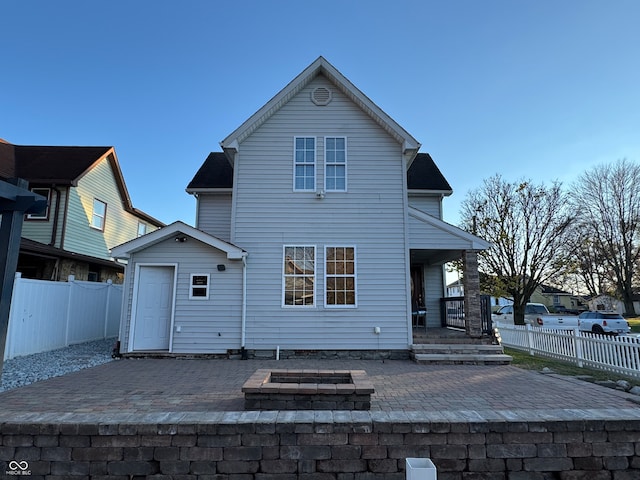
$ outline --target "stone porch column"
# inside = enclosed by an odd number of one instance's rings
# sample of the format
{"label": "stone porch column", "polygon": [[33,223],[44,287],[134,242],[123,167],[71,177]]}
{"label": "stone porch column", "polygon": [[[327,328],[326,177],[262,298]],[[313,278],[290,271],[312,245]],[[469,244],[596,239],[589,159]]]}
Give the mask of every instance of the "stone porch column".
{"label": "stone porch column", "polygon": [[465,326],[466,333],[469,337],[476,338],[482,338],[480,288],[477,251],[473,250],[463,251],[463,276],[464,298]]}

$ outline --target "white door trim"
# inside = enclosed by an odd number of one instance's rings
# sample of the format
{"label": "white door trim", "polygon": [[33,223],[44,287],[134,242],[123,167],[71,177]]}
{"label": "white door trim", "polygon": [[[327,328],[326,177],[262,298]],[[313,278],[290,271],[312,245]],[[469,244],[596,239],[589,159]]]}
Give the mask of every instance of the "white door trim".
{"label": "white door trim", "polygon": [[141,267],[173,267],[173,297],[171,300],[171,307],[169,336],[169,353],[172,353],[173,349],[173,339],[175,316],[175,309],[176,295],[177,279],[178,263],[136,263],[135,265],[134,282],[132,296],[132,305],[130,319],[128,345],[128,351],[133,353],[135,325],[136,313],[137,315],[140,272]]}

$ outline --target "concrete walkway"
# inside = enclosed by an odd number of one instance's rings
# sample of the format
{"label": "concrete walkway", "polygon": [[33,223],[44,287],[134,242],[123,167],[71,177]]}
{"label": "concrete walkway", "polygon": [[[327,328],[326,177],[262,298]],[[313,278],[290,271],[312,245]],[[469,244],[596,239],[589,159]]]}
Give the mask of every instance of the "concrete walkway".
{"label": "concrete walkway", "polygon": [[640,409],[640,397],[568,377],[546,375],[509,366],[418,365],[410,361],[394,361],[276,360],[123,359],[5,392],[0,394],[0,421],[32,413],[121,414],[143,415],[164,412],[190,412],[243,411],[244,399],[241,390],[243,384],[258,368],[364,369],[376,389],[372,399],[372,411],[496,411],[580,409]]}

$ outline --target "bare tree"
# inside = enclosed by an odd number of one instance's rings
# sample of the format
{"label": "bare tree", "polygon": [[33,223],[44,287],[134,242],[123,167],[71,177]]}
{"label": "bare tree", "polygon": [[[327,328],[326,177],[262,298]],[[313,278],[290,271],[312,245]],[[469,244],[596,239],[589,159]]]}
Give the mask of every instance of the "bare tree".
{"label": "bare tree", "polygon": [[[599,165],[582,174],[574,184],[571,193],[572,205],[578,217],[577,226],[589,241],[596,257],[593,261],[599,263],[605,277],[613,286],[618,297],[623,301],[627,315],[635,315],[633,300],[633,288],[637,273],[638,261],[640,257],[640,165],[624,160],[620,160],[615,163]],[[605,293],[600,290],[591,293]]]}
{"label": "bare tree", "polygon": [[593,296],[604,293],[615,296],[615,287],[610,282],[607,268],[602,255],[593,238],[592,232],[581,225],[579,221],[575,221],[571,226],[567,234],[562,254],[565,258],[566,266],[564,282],[560,287],[566,289],[567,283],[575,286],[574,290]]}
{"label": "bare tree", "polygon": [[479,268],[493,280],[493,294],[497,296],[511,296],[514,303],[514,323],[523,324],[525,306],[537,287],[551,278],[564,268],[564,263],[559,260],[558,254],[571,218],[566,212],[566,199],[559,183],[555,182],[549,187],[534,184],[527,180],[511,183],[497,175],[483,181],[482,187],[468,193],[462,205],[462,226],[490,242],[493,247],[479,254]]}

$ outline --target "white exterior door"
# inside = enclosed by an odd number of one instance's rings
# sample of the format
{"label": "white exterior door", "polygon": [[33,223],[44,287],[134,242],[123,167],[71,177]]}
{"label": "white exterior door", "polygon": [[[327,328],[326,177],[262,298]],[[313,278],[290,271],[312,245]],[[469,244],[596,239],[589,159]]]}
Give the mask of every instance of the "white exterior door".
{"label": "white exterior door", "polygon": [[172,308],[173,302],[174,266],[141,266],[139,270],[133,338],[133,351],[148,350],[169,350]]}

